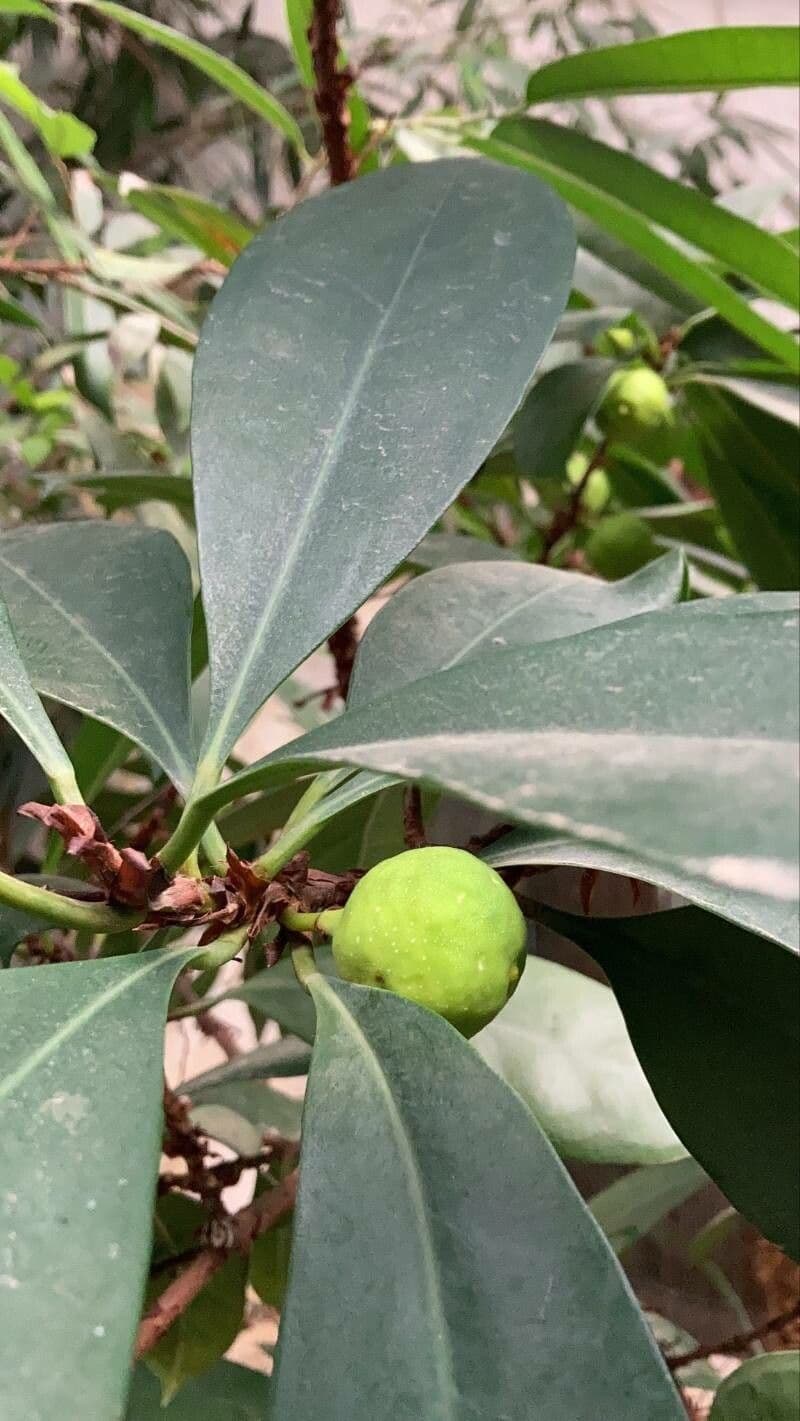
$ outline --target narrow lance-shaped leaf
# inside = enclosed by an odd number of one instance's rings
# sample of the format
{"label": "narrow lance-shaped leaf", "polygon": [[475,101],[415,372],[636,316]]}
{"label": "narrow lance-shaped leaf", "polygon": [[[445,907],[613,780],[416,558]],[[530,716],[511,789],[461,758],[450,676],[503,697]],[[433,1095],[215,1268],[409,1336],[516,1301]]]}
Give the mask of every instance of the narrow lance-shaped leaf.
{"label": "narrow lance-shaped leaf", "polygon": [[574,254],[569,218],[547,189],[493,165],[454,160],[388,169],[301,205],[250,244],[234,266],[207,318],[195,367],[193,445],[198,531],[212,670],[209,728],[198,783],[214,782],[228,750],[272,689],[393,570],[470,478],[510,419],[566,302]]}
{"label": "narrow lance-shaped leaf", "polygon": [[[58,1414],[66,1403],[74,1416],[104,1418],[123,1414],[128,1370],[149,1253],[152,1200],[160,1137],[164,1016],[175,976],[192,952],[22,969],[4,973],[0,1007],[0,1127],[4,1144],[0,1161],[0,1215],[6,1244],[0,1281],[0,1364],[4,1380],[4,1407],[9,1417],[44,1417]],[[42,1366],[41,1343],[46,1336],[52,1349],[47,1366]]]}
{"label": "narrow lance-shaped leaf", "polygon": [[58,798],[63,802],[77,802],[80,798],[71,762],[52,725],[30,680],[18,646],[5,604],[0,600],[0,712],[28,747],[45,772]]}
{"label": "narrow lance-shaped leaf", "polygon": [[509,119],[501,122],[488,138],[469,137],[469,146],[489,157],[517,166],[547,180],[563,198],[599,226],[658,268],[702,303],[715,308],[724,319],[794,372],[798,367],[798,348],[795,339],[761,315],[720,276],[706,266],[687,256],[658,232],[657,228],[638,212],[632,203],[606,191],[599,181],[538,152],[529,141],[528,120]]}
{"label": "narrow lance-shaped leaf", "polygon": [[246,72],[232,61],[199,41],[149,16],[109,0],[74,0],[140,35],[145,39],[183,58],[258,116],[282,133],[301,155],[306,152],[300,127],[285,107]]}
{"label": "narrow lance-shaped leaf", "polygon": [[570,55],[546,65],[530,76],[527,92],[528,104],[557,100],[630,94],[675,93],[707,90],[722,90],[773,85],[795,87],[800,69],[800,44],[795,26],[728,26],[690,31]]}
{"label": "narrow lance-shaped leaf", "polygon": [[[705,612],[703,603],[651,614],[522,650],[496,651],[424,679],[340,717],[228,780],[195,808],[200,823],[231,798],[307,769],[346,763],[422,781],[484,806],[500,819],[558,831],[571,838],[626,851],[641,876],[656,881],[663,870],[687,885],[724,890],[724,910],[733,916],[738,893],[789,904],[797,899],[797,617],[778,593],[775,611],[768,595],[734,599]],[[752,783],[759,783],[758,805],[753,804]]]}
{"label": "narrow lance-shaped leaf", "polygon": [[91,128],[73,115],[66,112],[54,110],[36,96],[20,78],[16,66],[0,61],[0,99],[12,108],[39,132],[47,148],[59,157],[66,158],[87,154],[92,150],[96,136]]}
{"label": "narrow lance-shaped leaf", "polygon": [[301,1177],[289,1282],[269,1414],[312,1421],[323,1395],[326,1421],[450,1421],[469,1415],[492,1421],[529,1421],[532,1406],[545,1421],[594,1421],[600,1414],[624,1421],[679,1421],[682,1406],[620,1270],[564,1170],[524,1105],[445,1021],[398,997],[313,975],[309,978],[320,1022],[306,1105]]}
{"label": "narrow lance-shaped leaf", "polygon": [[800,1176],[800,1036],[795,1005],[800,985],[800,963],[796,955],[694,907],[638,917],[593,920],[542,908],[543,920],[591,952],[606,972],[622,1007],[635,1048],[662,1108],[686,1146],[738,1209],[780,1247],[797,1258],[800,1247],[798,1180]]}
{"label": "narrow lance-shaped leaf", "polygon": [[781,239],[708,199],[704,194],[667,177],[639,159],[615,149],[576,130],[532,118],[524,121],[524,147],[540,158],[588,182],[715,257],[730,271],[739,273],[790,306],[797,306],[800,295],[796,252]]}
{"label": "narrow lance-shaped leaf", "polygon": [[0,536],[0,591],[7,600],[30,677],[40,692],[76,707],[115,727],[152,754],[178,786],[185,786],[190,778],[193,753],[189,709],[189,642],[192,611],[190,573],[185,557],[175,540],[159,530],[96,522],[41,525]]}

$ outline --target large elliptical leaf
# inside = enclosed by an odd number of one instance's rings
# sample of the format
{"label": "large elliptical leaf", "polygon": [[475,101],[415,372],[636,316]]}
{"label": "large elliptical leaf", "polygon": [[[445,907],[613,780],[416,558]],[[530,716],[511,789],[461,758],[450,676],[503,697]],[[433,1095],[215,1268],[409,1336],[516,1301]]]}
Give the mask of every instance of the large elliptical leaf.
{"label": "large elliptical leaf", "polygon": [[78,800],[80,796],[75,780],[73,766],[50,721],[28,676],[5,604],[0,600],[0,714],[17,733],[42,767],[59,799],[65,802]]}
{"label": "large elliptical leaf", "polygon": [[659,1163],[683,1158],[686,1152],[662,1112],[635,1055],[620,1009],[608,987],[556,962],[530,956],[518,988],[499,1016],[473,1038],[473,1046],[529,1106],[548,1138],[564,1158],[602,1163],[635,1164]]}
{"label": "large elliptical leaf", "polygon": [[605,970],[622,1008],[634,1046],[661,1106],[685,1145],[740,1211],[793,1258],[800,1254],[800,1039],[796,1007],[800,977],[798,957],[730,923],[691,907],[631,918],[586,918],[542,908],[542,920],[589,951]]}
{"label": "large elliptical leaf", "polygon": [[[732,599],[708,609],[701,603],[649,614],[535,647],[490,653],[424,679],[340,717],[231,778],[196,805],[185,829],[193,831],[229,799],[310,769],[343,763],[419,780],[483,806],[498,817],[626,852],[644,879],[665,871],[686,881],[687,895],[698,884],[723,889],[729,915],[734,916],[737,892],[786,903],[796,900],[797,784],[797,616],[782,593]],[[757,782],[760,792],[755,806],[751,786]]]}
{"label": "large elliptical leaf", "polygon": [[[452,565],[425,574],[397,593],[371,622],[358,648],[347,705],[352,709],[433,672],[447,669],[491,650],[521,647],[556,639],[673,605],[685,590],[686,567],[681,553],[671,551],[631,576],[610,585],[577,573],[531,564],[498,561]],[[435,621],[436,636],[427,635]]]}
{"label": "large elliptical leaf", "polygon": [[231,271],[206,320],[195,366],[192,444],[199,541],[212,675],[209,726],[197,785],[213,784],[232,744],[271,691],[334,627],[346,618],[414,546],[477,468],[514,413],[567,300],[575,244],[566,210],[546,187],[491,164],[449,160],[386,170],[304,204],[251,242]]}
{"label": "large elliptical leaf", "polygon": [[153,755],[176,784],[184,788],[190,778],[193,755],[189,699],[189,649],[192,613],[191,584],[188,563],[176,540],[160,530],[98,522],[76,522],[27,528],[0,536],[0,591],[6,599],[28,674],[39,692],[84,711],[120,731]]}
{"label": "large elliptical leaf", "polygon": [[[5,1244],[0,1281],[0,1370],[4,1378],[3,1415],[14,1421],[40,1421],[60,1413],[98,1420],[123,1415],[129,1363],[150,1249],[152,1199],[160,1138],[163,1034],[167,1002],[176,974],[193,950],[17,970],[4,973],[0,1005],[0,1218]],[[42,1338],[50,1349],[47,1365],[42,1364]]]}
{"label": "large elliptical leaf", "polygon": [[309,977],[319,1024],[305,1112],[303,1156],[288,1296],[284,1309],[270,1416],[298,1421],[370,1421],[531,1421],[595,1421],[599,1415],[627,1421],[680,1421],[681,1402],[617,1264],[551,1147],[524,1105],[445,1021],[394,995],[313,976]]}

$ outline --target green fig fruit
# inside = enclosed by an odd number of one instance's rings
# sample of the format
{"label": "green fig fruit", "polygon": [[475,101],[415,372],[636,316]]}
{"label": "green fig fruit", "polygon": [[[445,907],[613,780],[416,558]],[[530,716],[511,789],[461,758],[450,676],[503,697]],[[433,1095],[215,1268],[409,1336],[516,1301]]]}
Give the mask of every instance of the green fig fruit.
{"label": "green fig fruit", "polygon": [[386,988],[442,1015],[468,1038],[482,1028],[499,1012],[517,985],[525,962],[526,923],[513,894],[497,873],[467,851],[449,847],[428,847],[406,851],[374,866],[357,885],[335,926],[332,949],[339,973],[350,982]]}
{"label": "green fig fruit", "polygon": [[595,353],[602,356],[615,357],[629,355],[636,349],[637,339],[633,331],[623,325],[607,328],[595,341]]}
{"label": "green fig fruit", "polygon": [[612,376],[597,416],[597,421],[603,431],[613,438],[623,441],[634,441],[641,435],[651,433],[672,419],[672,404],[669,391],[662,377],[647,365],[637,365],[616,371]]}

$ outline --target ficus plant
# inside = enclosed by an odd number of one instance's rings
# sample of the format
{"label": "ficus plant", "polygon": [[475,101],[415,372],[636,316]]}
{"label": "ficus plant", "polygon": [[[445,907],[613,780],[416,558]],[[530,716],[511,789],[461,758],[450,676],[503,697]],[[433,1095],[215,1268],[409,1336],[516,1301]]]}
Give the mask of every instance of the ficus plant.
{"label": "ficus plant", "polygon": [[[0,1346],[3,1420],[151,1421],[160,1414],[220,1421],[680,1421],[684,1370],[669,1364],[617,1258],[710,1176],[740,1215],[791,1257],[798,1257],[797,783],[797,492],[789,405],[795,340],[764,315],[755,292],[789,300],[790,245],[692,193],[578,132],[517,115],[494,125],[462,123],[458,156],[385,165],[302,202],[252,239],[164,190],[161,209],[242,248],[205,314],[193,366],[190,482],[183,426],[161,386],[159,457],[125,472],[99,452],[97,469],[36,474],[41,502],[0,535],[0,704],[7,750],[6,870],[0,878]],[[529,101],[664,87],[646,44],[561,60],[531,78]],[[259,1043],[171,1090],[164,1087],[164,1023],[194,1018],[224,1038],[215,1007],[234,1000],[249,1010]],[[335,682],[305,733],[252,763],[241,738],[273,694],[296,700],[295,670],[327,642]],[[745,50],[702,40],[667,57],[685,87],[787,78],[780,40]],[[798,1354],[752,1359],[720,1389],[714,1416],[731,1421],[754,1395],[790,1417]],[[241,1329],[248,1287],[281,1316],[271,1376],[221,1360]],[[582,265],[592,240],[575,211],[629,244],[623,306],[603,304]],[[193,41],[186,55],[302,145],[289,119]],[[586,1203],[562,1160],[638,1167]],[[546,930],[582,947],[611,986],[538,954]],[[107,435],[82,344],[72,355],[92,448]],[[556,907],[538,874],[549,867],[580,870],[579,904]],[[133,11],[121,22],[180,53],[170,31]],[[174,343],[188,313],[162,292],[154,302]],[[121,518],[73,516],[76,485]],[[129,510],[155,498],[186,521],[134,518]],[[24,401],[39,398],[14,361],[3,375]],[[625,893],[610,917],[595,895],[611,881]],[[251,1197],[232,1211],[226,1187],[251,1177]],[[359,640],[353,617],[374,594],[373,616]],[[662,235],[706,242],[702,261]],[[280,1082],[307,1076],[303,1103]],[[51,233],[69,229],[43,197]]]}

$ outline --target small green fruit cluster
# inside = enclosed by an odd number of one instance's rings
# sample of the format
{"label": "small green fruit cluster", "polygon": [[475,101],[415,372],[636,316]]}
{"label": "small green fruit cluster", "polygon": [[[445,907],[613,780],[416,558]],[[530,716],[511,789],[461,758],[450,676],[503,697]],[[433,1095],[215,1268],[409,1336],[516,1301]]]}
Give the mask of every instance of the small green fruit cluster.
{"label": "small green fruit cluster", "polygon": [[612,376],[597,416],[598,423],[606,434],[621,441],[634,440],[641,435],[653,432],[672,419],[672,404],[669,391],[663,379],[656,371],[645,365],[635,365],[615,372]]}
{"label": "small green fruit cluster", "polygon": [[430,847],[406,851],[373,867],[357,885],[334,929],[333,952],[339,973],[348,981],[391,990],[445,1017],[467,1038],[477,1032],[498,1013],[515,989],[525,963],[526,923],[512,893],[497,873],[466,851],[447,847]]}

